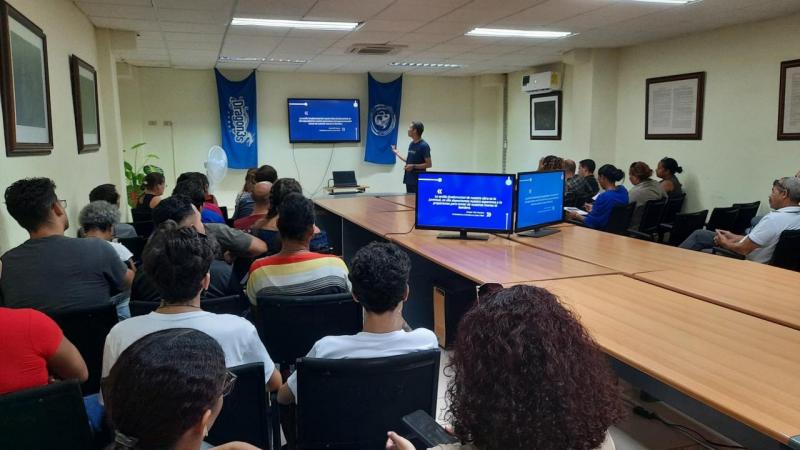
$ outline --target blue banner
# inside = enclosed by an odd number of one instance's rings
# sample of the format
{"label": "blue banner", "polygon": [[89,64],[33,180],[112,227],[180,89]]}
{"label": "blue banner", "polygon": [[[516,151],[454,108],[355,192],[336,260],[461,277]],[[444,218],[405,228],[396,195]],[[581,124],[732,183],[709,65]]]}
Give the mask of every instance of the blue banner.
{"label": "blue banner", "polygon": [[247,169],[258,166],[257,139],[257,112],[256,75],[255,71],[242,81],[233,82],[225,78],[219,71],[215,69],[219,103],[221,131],[221,146],[227,154],[229,167],[235,169]]}
{"label": "blue banner", "polygon": [[390,145],[396,145],[397,140],[402,91],[402,76],[390,83],[382,83],[375,80],[372,75],[368,74],[369,90],[369,108],[365,156],[365,161],[380,164],[392,164],[396,163],[396,157],[392,150]]}

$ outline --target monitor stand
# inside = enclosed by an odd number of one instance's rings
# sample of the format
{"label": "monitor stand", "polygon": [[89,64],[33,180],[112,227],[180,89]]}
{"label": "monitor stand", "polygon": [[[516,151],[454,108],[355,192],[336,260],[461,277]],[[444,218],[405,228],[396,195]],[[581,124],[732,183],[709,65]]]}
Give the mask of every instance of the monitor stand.
{"label": "monitor stand", "polygon": [[489,239],[489,235],[468,235],[466,231],[461,231],[457,233],[441,233],[436,237],[439,239],[449,239],[472,240],[485,241]]}
{"label": "monitor stand", "polygon": [[547,236],[560,232],[560,230],[552,228],[540,228],[529,231],[516,234],[521,237],[526,237],[539,238]]}

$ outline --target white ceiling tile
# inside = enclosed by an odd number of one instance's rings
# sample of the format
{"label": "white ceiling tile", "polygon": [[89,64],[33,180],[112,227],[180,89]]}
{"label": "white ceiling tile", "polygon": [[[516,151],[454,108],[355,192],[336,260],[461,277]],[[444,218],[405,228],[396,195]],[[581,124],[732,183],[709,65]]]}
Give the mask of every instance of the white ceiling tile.
{"label": "white ceiling tile", "polygon": [[218,52],[221,46],[221,42],[215,44],[213,43],[202,42],[180,41],[167,41],[167,47],[172,51],[179,53],[183,50],[189,50],[212,51]]}
{"label": "white ceiling tile", "polygon": [[221,24],[226,25],[230,22],[231,16],[231,12],[229,7],[213,10],[190,10],[184,9],[158,8],[158,16],[160,20],[171,22],[199,24]]}
{"label": "white ceiling tile", "polygon": [[97,17],[92,17],[91,20],[97,27],[121,30],[142,31],[160,31],[159,25],[156,21],[121,19]]}
{"label": "white ceiling tile", "polygon": [[535,29],[535,27],[545,26],[581,14],[613,4],[617,0],[549,0],[545,2],[509,17],[495,22],[491,26],[506,27],[512,27],[530,29]]}
{"label": "white ceiling tile", "polygon": [[168,41],[172,42],[176,41],[187,42],[220,43],[224,35],[221,33],[184,33],[168,32],[163,35]]}
{"label": "white ceiling tile", "polygon": [[155,40],[149,39],[136,39],[136,45],[137,49],[163,49],[165,45],[162,39]]}
{"label": "white ceiling tile", "polygon": [[255,17],[298,20],[302,18],[313,6],[316,0],[239,0],[235,12],[235,17]]}
{"label": "white ceiling tile", "polygon": [[162,31],[167,32],[196,33],[208,33],[212,34],[219,33],[224,33],[227,27],[227,24],[217,24],[178,22],[167,21],[161,20],[159,23]]}
{"label": "white ceiling tile", "polygon": [[359,0],[318,0],[310,11],[303,17],[309,20],[334,20],[353,21],[360,22],[372,17],[391,4],[394,0],[371,0],[367,1]]}
{"label": "white ceiling tile", "polygon": [[78,7],[88,16],[93,17],[119,18],[123,19],[154,20],[156,19],[155,9],[150,6],[131,6],[114,4],[91,2],[77,2]]}
{"label": "white ceiling tile", "polygon": [[158,8],[179,9],[204,10],[207,11],[223,10],[230,11],[234,3],[234,0],[152,0]]}
{"label": "white ceiling tile", "polygon": [[280,44],[281,38],[265,37],[255,39],[251,37],[228,35],[225,40],[221,53],[222,55],[232,57],[254,57],[261,58],[266,57]]}
{"label": "white ceiling tile", "polygon": [[376,32],[380,33],[387,32],[410,32],[418,29],[428,22],[416,20],[391,20],[371,19],[364,23],[359,30],[367,32]]}
{"label": "white ceiling tile", "polygon": [[[375,17],[376,18],[386,20],[419,20],[419,18],[428,18],[433,19],[447,14],[457,8],[452,4],[428,0],[397,0]],[[467,0],[465,0],[459,4],[467,3]]]}
{"label": "white ceiling tile", "polygon": [[455,38],[461,36],[475,27],[467,23],[449,22],[444,22],[434,21],[416,30],[415,33],[432,34],[448,34]]}

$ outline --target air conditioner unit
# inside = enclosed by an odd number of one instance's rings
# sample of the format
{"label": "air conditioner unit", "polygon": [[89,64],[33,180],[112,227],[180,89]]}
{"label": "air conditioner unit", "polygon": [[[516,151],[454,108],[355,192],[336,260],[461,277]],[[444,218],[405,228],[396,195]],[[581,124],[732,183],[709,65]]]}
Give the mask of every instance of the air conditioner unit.
{"label": "air conditioner unit", "polygon": [[522,76],[522,92],[531,93],[544,93],[561,90],[561,86],[562,82],[560,73],[551,71],[543,72]]}

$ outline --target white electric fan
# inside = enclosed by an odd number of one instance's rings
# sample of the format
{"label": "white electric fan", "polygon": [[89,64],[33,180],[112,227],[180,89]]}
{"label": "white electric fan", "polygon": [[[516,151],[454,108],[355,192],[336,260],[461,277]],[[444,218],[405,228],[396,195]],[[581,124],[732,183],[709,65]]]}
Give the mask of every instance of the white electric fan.
{"label": "white electric fan", "polygon": [[207,160],[205,163],[206,170],[209,181],[209,193],[215,193],[215,188],[226,176],[228,165],[228,159],[224,150],[220,146],[216,145],[209,149]]}

